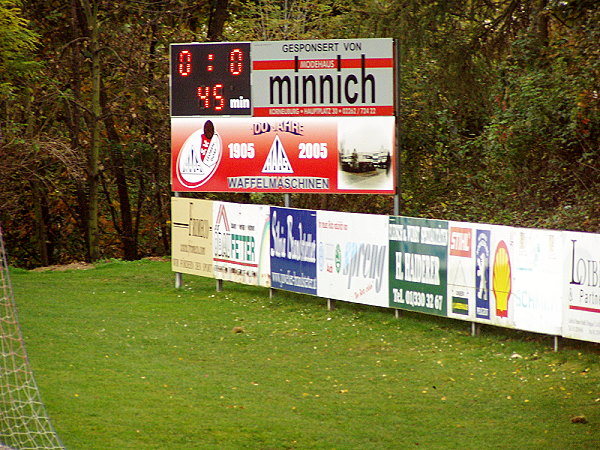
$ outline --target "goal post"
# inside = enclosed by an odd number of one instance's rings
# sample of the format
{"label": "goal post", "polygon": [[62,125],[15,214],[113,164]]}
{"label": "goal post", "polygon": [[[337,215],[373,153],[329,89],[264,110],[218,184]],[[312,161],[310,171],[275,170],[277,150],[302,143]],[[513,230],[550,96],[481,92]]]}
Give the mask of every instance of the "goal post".
{"label": "goal post", "polygon": [[19,324],[8,268],[8,261],[1,226],[0,227],[0,386],[0,448],[29,449],[60,449],[64,448],[48,417],[31,369],[27,355],[23,338]]}

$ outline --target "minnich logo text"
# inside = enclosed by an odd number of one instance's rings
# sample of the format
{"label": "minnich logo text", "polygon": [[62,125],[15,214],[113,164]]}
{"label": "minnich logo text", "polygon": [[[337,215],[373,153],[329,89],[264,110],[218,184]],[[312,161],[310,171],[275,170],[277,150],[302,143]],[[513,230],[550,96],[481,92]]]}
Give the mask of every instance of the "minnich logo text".
{"label": "minnich logo text", "polygon": [[[337,69],[337,75],[326,74],[317,76],[313,75],[273,76],[269,77],[270,89],[270,104],[289,104],[341,104],[348,103],[353,104],[359,102],[363,104],[376,102],[376,81],[374,75],[366,72],[366,58],[362,53],[360,67],[360,77],[354,74],[342,75],[343,61],[340,55],[337,55],[336,65]],[[294,72],[298,74],[300,67],[297,55],[294,60]]]}

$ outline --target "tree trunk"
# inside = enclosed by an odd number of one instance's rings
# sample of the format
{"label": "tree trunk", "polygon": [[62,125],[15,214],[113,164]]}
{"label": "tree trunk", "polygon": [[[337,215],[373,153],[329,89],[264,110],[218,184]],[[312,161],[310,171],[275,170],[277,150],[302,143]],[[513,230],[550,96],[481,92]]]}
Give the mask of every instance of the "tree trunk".
{"label": "tree trunk", "polygon": [[[114,123],[114,121],[109,109],[105,91],[103,85],[101,85],[101,102],[104,115],[104,122],[108,138],[111,144],[111,153],[110,151],[111,163],[110,168],[116,182],[119,201],[120,220],[120,224],[116,222],[118,218],[114,217],[115,223],[115,228],[119,233],[123,250],[123,258],[126,260],[134,260],[138,259],[137,239],[137,234],[134,230],[132,215],[131,204],[123,154],[121,140]],[[139,195],[143,195],[140,191]]]}
{"label": "tree trunk", "polygon": [[533,5],[532,31],[536,38],[541,49],[546,48],[549,43],[549,33],[548,29],[549,23],[545,9],[549,0],[536,0]]}
{"label": "tree trunk", "polygon": [[[47,193],[36,176],[43,178],[42,173],[43,169],[38,163],[36,168],[32,168],[36,175],[31,178],[30,183],[32,194],[33,209],[35,220],[35,233],[41,266],[48,266],[50,261],[48,249],[48,236],[47,205],[45,209],[43,203],[46,199]],[[35,115],[32,111],[32,104],[31,106],[32,97],[27,88],[25,98],[25,110],[27,125],[25,131],[25,136],[29,142],[33,142],[34,129],[35,125]],[[36,152],[40,149],[35,147]]]}
{"label": "tree trunk", "polygon": [[100,259],[99,236],[99,165],[100,143],[100,119],[101,115],[100,92],[100,78],[101,76],[99,38],[98,9],[98,4],[95,0],[92,5],[88,0],[81,0],[85,14],[88,30],[90,34],[89,43],[89,50],[92,62],[92,102],[91,107],[92,119],[92,132],[88,162],[88,189],[89,207],[88,230],[89,254],[91,262]]}
{"label": "tree trunk", "polygon": [[47,220],[46,219],[48,214],[47,205],[44,205],[46,193],[41,187],[40,183],[37,179],[33,178],[30,183],[32,190],[33,197],[32,195],[36,225],[36,238],[38,246],[39,255],[41,266],[50,266],[50,256],[48,246]]}
{"label": "tree trunk", "polygon": [[208,23],[207,39],[210,41],[221,41],[225,22],[228,16],[228,0],[212,0],[211,3],[210,13]]}
{"label": "tree trunk", "polygon": [[[80,105],[81,104],[82,68],[81,37],[88,34],[88,30],[84,29],[85,19],[81,13],[81,7],[80,0],[71,0],[70,4],[71,12],[70,22],[72,43],[70,47],[70,55],[71,55],[69,67],[71,72],[70,82],[70,86],[73,93],[73,102],[66,102],[66,116],[68,119],[68,127],[72,148],[78,152],[81,152],[82,158],[86,158],[80,141],[82,117]],[[74,213],[81,236],[87,236],[84,240],[86,259],[90,261],[89,241],[88,237],[89,223],[89,207],[86,183],[82,180],[76,180],[75,184],[77,203],[77,209]]]}

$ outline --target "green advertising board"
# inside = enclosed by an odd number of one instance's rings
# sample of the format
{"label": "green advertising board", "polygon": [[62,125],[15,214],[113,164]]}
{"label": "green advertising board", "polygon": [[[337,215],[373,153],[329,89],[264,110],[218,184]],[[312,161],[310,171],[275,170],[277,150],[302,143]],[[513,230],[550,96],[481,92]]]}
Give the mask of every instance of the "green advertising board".
{"label": "green advertising board", "polygon": [[389,293],[390,307],[415,311],[431,314],[447,316],[447,269],[448,225],[447,221],[391,216],[389,224]]}

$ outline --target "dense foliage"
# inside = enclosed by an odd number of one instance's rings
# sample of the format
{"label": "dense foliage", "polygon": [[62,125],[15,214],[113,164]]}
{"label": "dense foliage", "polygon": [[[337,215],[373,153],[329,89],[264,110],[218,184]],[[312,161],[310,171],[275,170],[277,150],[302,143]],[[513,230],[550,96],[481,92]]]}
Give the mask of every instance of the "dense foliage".
{"label": "dense foliage", "polygon": [[[161,0],[116,3],[103,0],[0,0],[0,217],[15,265],[46,265],[75,259],[130,258],[169,253],[169,196],[168,44],[174,42],[213,40],[247,40],[394,37],[400,41],[401,61],[401,211],[403,215],[600,232],[600,7],[593,0],[504,0],[434,1],[328,0],[316,3],[305,0],[223,0],[200,2]],[[391,214],[393,199],[381,196],[293,195],[292,206]],[[211,195],[207,197],[244,201],[282,203],[281,195]]]}

